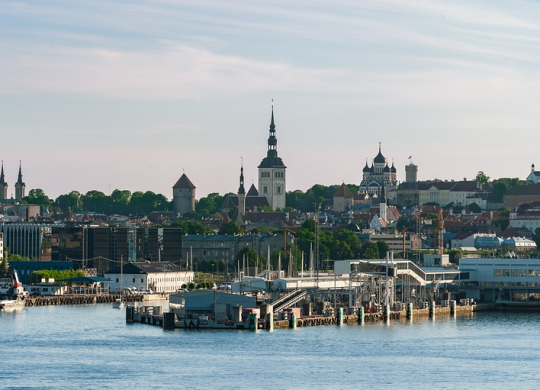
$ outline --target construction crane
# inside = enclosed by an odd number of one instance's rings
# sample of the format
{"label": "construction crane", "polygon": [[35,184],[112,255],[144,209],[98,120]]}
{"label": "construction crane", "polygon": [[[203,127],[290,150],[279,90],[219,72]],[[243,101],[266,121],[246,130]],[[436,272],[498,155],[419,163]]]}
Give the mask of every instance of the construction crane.
{"label": "construction crane", "polygon": [[403,259],[406,259],[406,233],[408,229],[408,227],[401,231],[403,242]]}

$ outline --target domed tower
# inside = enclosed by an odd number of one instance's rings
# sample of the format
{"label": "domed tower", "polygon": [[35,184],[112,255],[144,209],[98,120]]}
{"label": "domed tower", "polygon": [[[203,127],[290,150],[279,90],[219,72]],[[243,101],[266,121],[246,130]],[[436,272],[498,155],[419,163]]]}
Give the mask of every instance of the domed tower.
{"label": "domed tower", "polygon": [[186,175],[183,172],[183,174],[173,187],[173,210],[176,215],[182,215],[186,213],[191,211],[195,211],[195,196],[196,188]]}
{"label": "domed tower", "polygon": [[25,197],[25,184],[23,181],[22,177],[22,173],[21,162],[19,168],[18,178],[17,182],[15,184],[15,201],[19,201],[23,198]]}
{"label": "domed tower", "polygon": [[238,208],[239,212],[242,217],[245,215],[246,209],[246,192],[244,186],[243,164],[243,162],[241,166],[240,183],[238,191]]}
{"label": "domed tower", "polygon": [[271,122],[269,132],[267,156],[262,161],[258,168],[259,177],[258,178],[258,190],[259,194],[266,197],[273,210],[286,208],[286,167],[277,152],[277,139],[275,135],[275,127],[274,120],[273,107],[272,105]]}
{"label": "domed tower", "polygon": [[379,151],[377,155],[374,159],[374,166],[375,174],[382,174],[386,164],[386,158],[382,155],[381,148],[381,144],[379,141]]}
{"label": "domed tower", "polygon": [[5,180],[3,162],[2,160],[2,163],[0,175],[0,201],[7,200],[8,198],[8,185]]}

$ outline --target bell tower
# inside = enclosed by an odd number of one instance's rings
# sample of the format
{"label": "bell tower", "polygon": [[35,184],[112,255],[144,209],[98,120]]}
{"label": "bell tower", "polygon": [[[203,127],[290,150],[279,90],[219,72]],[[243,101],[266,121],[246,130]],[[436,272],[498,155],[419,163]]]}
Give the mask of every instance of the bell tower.
{"label": "bell tower", "polygon": [[286,206],[286,167],[280,157],[278,157],[276,132],[275,128],[273,108],[273,103],[272,105],[271,120],[269,132],[267,156],[262,161],[258,168],[258,190],[259,194],[266,197],[270,206],[274,210],[280,209],[283,210]]}

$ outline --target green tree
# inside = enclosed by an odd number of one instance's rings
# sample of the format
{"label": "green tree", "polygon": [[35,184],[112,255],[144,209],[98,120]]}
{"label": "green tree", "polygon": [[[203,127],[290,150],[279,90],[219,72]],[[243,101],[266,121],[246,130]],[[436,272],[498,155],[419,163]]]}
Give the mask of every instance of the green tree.
{"label": "green tree", "polygon": [[535,242],[537,246],[537,249],[540,249],[540,228],[536,228],[534,232],[533,238],[532,238]]}
{"label": "green tree", "polygon": [[108,201],[107,197],[103,192],[95,190],[92,190],[81,196],[81,199],[83,203],[83,207],[86,211],[103,213],[107,212]]}
{"label": "green tree", "polygon": [[387,243],[383,241],[377,241],[378,252],[380,257],[381,258],[386,257],[386,255],[390,250],[390,249]]}
{"label": "green tree", "polygon": [[54,202],[54,206],[59,208],[63,211],[71,210],[75,212],[79,212],[82,211],[82,207],[83,203],[81,198],[81,194],[77,191],[71,191],[71,193],[58,196]]}
{"label": "green tree", "polygon": [[132,196],[131,191],[127,190],[123,190],[115,189],[110,196],[111,212],[117,214],[129,214],[129,204]]}
{"label": "green tree", "polygon": [[[31,284],[37,283],[41,281],[41,279],[49,279],[53,278],[56,281],[84,276],[85,274],[84,270],[38,270],[40,271],[35,271],[30,275],[29,280]],[[59,282],[64,284],[67,282]]]}
{"label": "green tree", "polygon": [[171,224],[171,227],[177,227],[183,229],[183,234],[194,235],[196,234],[203,235],[215,234],[215,231],[211,228],[207,226],[197,222],[193,221],[179,221]]}
{"label": "green tree", "polygon": [[366,259],[378,259],[380,258],[379,253],[379,249],[378,244],[372,241],[366,241],[363,245],[361,249],[360,254],[361,258]]}
{"label": "green tree", "polygon": [[218,234],[223,235],[234,235],[244,233],[244,231],[235,221],[231,221],[224,224],[223,224],[219,230]]}
{"label": "green tree", "polygon": [[497,218],[492,221],[493,225],[500,227],[501,230],[505,230],[509,223],[510,210],[509,209],[505,209],[500,211],[499,212]]}
{"label": "green tree", "polygon": [[475,180],[479,185],[486,186],[490,184],[490,179],[483,171],[479,171],[475,178]]}
{"label": "green tree", "polygon": [[28,257],[23,256],[18,254],[10,253],[9,252],[8,258],[7,256],[8,261],[29,261],[32,260]]}
{"label": "green tree", "polygon": [[473,203],[469,205],[469,208],[473,213],[478,214],[482,211],[480,206],[476,203]]}
{"label": "green tree", "polygon": [[27,204],[40,205],[43,212],[43,208],[49,208],[53,203],[51,199],[46,195],[42,189],[32,189],[26,197],[22,198],[22,202]]}
{"label": "green tree", "polygon": [[263,267],[266,261],[263,257],[258,254],[252,247],[246,246],[239,251],[235,257],[235,261],[241,265],[243,264],[244,258],[247,265],[251,267]]}
{"label": "green tree", "polygon": [[[347,229],[343,229],[335,233],[334,236],[338,244],[335,246],[334,257],[336,259],[351,259],[359,257],[362,246],[361,242],[356,233]],[[336,257],[335,255],[339,255]]]}

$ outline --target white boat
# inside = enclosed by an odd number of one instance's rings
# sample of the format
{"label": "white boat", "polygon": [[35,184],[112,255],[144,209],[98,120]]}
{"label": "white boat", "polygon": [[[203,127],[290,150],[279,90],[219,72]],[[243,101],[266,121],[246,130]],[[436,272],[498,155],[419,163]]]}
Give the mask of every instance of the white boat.
{"label": "white boat", "polygon": [[113,304],[113,309],[123,309],[125,305],[123,301],[120,299],[116,299],[116,300]]}
{"label": "white boat", "polygon": [[11,286],[4,295],[0,298],[0,310],[5,311],[13,311],[23,309],[26,304],[25,298],[29,294],[23,290],[22,283],[19,281],[17,271],[15,269],[12,274],[12,279]]}
{"label": "white boat", "polygon": [[23,309],[25,308],[25,301],[23,297],[18,296],[15,298],[11,298],[1,299],[0,302],[0,310],[3,311],[8,312]]}

